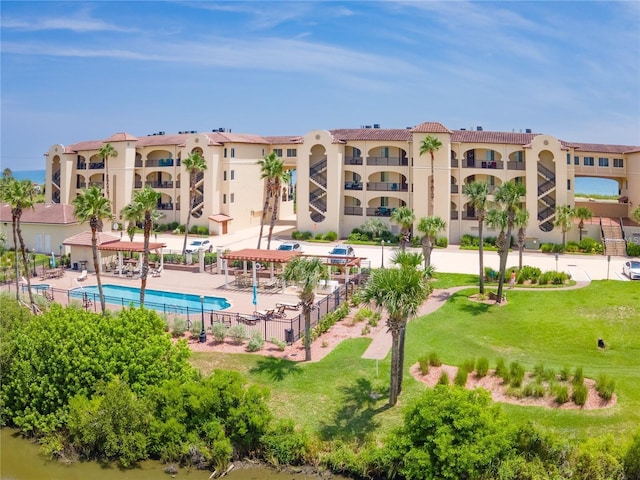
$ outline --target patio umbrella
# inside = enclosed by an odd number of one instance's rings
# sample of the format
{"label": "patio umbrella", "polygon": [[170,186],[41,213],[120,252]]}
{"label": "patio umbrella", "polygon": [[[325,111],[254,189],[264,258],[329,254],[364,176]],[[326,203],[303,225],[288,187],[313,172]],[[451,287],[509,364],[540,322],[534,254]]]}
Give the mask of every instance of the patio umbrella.
{"label": "patio umbrella", "polygon": [[53,251],[51,254],[51,268],[55,268],[56,264],[55,255]]}
{"label": "patio umbrella", "polygon": [[253,277],[253,295],[252,302],[255,307],[256,310],[258,301],[257,296],[257,290],[258,292],[256,277],[256,265],[254,261],[252,269]]}

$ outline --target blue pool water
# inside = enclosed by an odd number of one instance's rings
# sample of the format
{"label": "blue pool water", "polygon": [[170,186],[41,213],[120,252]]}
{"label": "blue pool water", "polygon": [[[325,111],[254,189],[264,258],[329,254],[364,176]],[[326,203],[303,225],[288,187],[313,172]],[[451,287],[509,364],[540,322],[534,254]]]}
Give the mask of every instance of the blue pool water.
{"label": "blue pool water", "polygon": [[[145,289],[145,307],[159,311],[181,313],[200,311],[202,307],[199,295]],[[106,303],[125,306],[139,306],[140,288],[117,285],[106,284],[102,286]],[[69,292],[70,297],[80,299],[86,294],[95,304],[99,304],[98,286],[76,287]],[[204,311],[223,310],[230,307],[230,303],[225,298],[204,296]]]}

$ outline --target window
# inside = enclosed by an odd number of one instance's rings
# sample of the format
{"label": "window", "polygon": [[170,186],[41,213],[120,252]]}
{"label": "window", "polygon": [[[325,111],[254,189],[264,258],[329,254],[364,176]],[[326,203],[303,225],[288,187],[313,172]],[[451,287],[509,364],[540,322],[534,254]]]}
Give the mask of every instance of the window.
{"label": "window", "polygon": [[236,194],[232,193],[230,195],[230,203],[233,204],[235,203],[235,195]]}
{"label": "window", "polygon": [[579,160],[579,156],[574,156],[574,165],[578,165],[580,164]]}
{"label": "window", "polygon": [[491,150],[488,150],[486,154],[486,160],[489,161],[494,161],[495,159],[495,151]]}
{"label": "window", "polygon": [[275,148],[277,149],[273,149],[273,151],[277,157],[282,157],[282,149]]}
{"label": "window", "polygon": [[227,179],[227,171],[225,171],[227,170],[223,171],[223,181],[226,181]]}
{"label": "window", "polygon": [[514,161],[519,162],[523,162],[524,160],[524,152],[522,151],[516,151],[514,155]]}
{"label": "window", "polygon": [[567,181],[567,190],[570,191],[571,189],[571,181],[569,178]]}
{"label": "window", "polygon": [[567,165],[570,165],[571,163],[571,154],[569,153],[567,153]]}
{"label": "window", "polygon": [[381,147],[381,157],[385,158],[389,158],[389,147]]}
{"label": "window", "polygon": [[613,167],[616,168],[624,168],[624,160],[620,158],[614,158],[613,161]]}
{"label": "window", "polygon": [[609,159],[605,157],[599,157],[598,162],[598,166],[601,167],[608,167],[609,165]]}
{"label": "window", "polygon": [[297,155],[297,149],[293,148],[288,148],[287,151],[287,157],[296,157]]}
{"label": "window", "polygon": [[227,202],[227,198],[226,194],[223,194],[223,202],[221,203],[226,204]]}
{"label": "window", "polygon": [[382,206],[389,206],[389,198],[387,197],[381,197],[380,204]]}
{"label": "window", "polygon": [[230,172],[230,179],[232,182],[235,178],[235,172],[236,171],[232,170]]}
{"label": "window", "polygon": [[389,173],[387,172],[381,172],[381,182],[388,182],[389,180]]}
{"label": "window", "polygon": [[223,157],[226,158],[227,158],[227,148],[225,147],[223,151]]}
{"label": "window", "polygon": [[583,165],[586,166],[594,166],[594,157],[584,157],[583,161]]}
{"label": "window", "polygon": [[235,158],[235,148],[231,148],[231,158]]}

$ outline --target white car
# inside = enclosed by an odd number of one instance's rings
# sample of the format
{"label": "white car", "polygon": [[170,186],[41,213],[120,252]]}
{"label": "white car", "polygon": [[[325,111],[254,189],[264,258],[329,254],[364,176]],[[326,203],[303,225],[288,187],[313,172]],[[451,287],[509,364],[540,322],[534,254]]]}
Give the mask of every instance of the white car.
{"label": "white car", "polygon": [[[341,244],[335,246],[329,253],[330,256],[355,256],[354,248],[349,245],[345,245]],[[330,262],[333,264],[346,264],[349,260],[346,258],[331,258]]]}
{"label": "white car", "polygon": [[211,252],[213,248],[209,240],[194,240],[186,247],[186,253],[193,253],[203,251],[207,252]]}
{"label": "white car", "polygon": [[277,250],[286,251],[300,252],[301,251],[301,247],[299,243],[291,241],[292,242],[284,242],[280,245],[278,246]]}
{"label": "white car", "polygon": [[640,261],[626,261],[623,266],[623,273],[631,279],[631,280],[638,279],[640,280]]}

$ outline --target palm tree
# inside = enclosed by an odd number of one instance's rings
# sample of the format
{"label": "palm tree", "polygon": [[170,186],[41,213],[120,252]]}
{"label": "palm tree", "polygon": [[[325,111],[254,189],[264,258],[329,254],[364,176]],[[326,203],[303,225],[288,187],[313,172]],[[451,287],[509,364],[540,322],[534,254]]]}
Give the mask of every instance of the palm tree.
{"label": "palm tree", "polygon": [[16,297],[19,302],[20,298],[18,266],[18,243],[19,241],[21,255],[27,283],[28,293],[31,307],[35,313],[35,305],[31,288],[29,269],[27,258],[26,249],[20,225],[21,216],[25,208],[33,208],[33,203],[31,197],[33,186],[30,180],[20,181],[5,175],[0,196],[3,203],[7,203],[11,208],[14,249],[16,270]]}
{"label": "palm tree", "polygon": [[284,162],[278,158],[274,151],[268,155],[264,156],[262,160],[258,161],[258,164],[261,168],[261,174],[260,178],[264,180],[264,199],[264,203],[261,221],[260,231],[257,248],[260,249],[261,242],[264,226],[271,203],[276,194],[275,187],[276,177],[282,178],[284,170]]}
{"label": "palm tree", "polygon": [[554,226],[560,227],[562,232],[562,245],[564,250],[566,243],[566,233],[572,228],[573,224],[573,220],[575,216],[575,210],[568,205],[561,205],[556,208]]}
{"label": "palm tree", "polygon": [[189,208],[187,214],[187,219],[185,229],[185,233],[182,252],[182,255],[185,255],[187,244],[189,230],[189,226],[191,218],[191,209],[195,200],[196,192],[196,181],[198,174],[206,170],[207,166],[205,159],[197,150],[188,155],[188,157],[182,160],[182,164],[188,173],[189,177]]}
{"label": "palm tree", "polygon": [[139,190],[134,193],[134,203],[138,205],[134,208],[143,213],[143,221],[144,241],[141,270],[140,307],[144,306],[144,298],[147,280],[149,261],[149,241],[154,219],[158,219],[158,213],[156,210],[157,204],[162,194],[157,192],[147,185],[143,189]]}
{"label": "palm tree", "polygon": [[367,232],[371,234],[373,240],[380,238],[384,234],[389,231],[387,224],[383,221],[378,218],[370,218],[360,227],[362,231]]}
{"label": "palm tree", "polygon": [[521,197],[525,195],[525,188],[523,184],[512,181],[507,181],[497,188],[494,195],[495,201],[501,206],[503,211],[506,216],[506,232],[504,241],[505,245],[501,251],[497,303],[501,303],[504,279],[512,231],[514,226],[516,212],[521,201]]}
{"label": "palm tree", "polygon": [[282,189],[281,185],[287,182],[291,174],[289,171],[284,170],[284,162],[280,161],[279,166],[273,173],[273,188],[274,194],[272,198],[273,205],[272,206],[272,213],[269,230],[268,237],[267,249],[270,249],[270,243],[272,238],[274,226],[277,219]]}
{"label": "palm tree", "polygon": [[[416,268],[415,261],[408,258],[417,254],[399,251],[393,262],[398,264],[400,268],[380,269],[374,270],[369,280],[358,293],[358,297],[363,304],[371,304],[387,313],[386,323],[392,336],[389,405],[395,405],[401,391],[404,351],[404,335],[407,322],[416,315],[421,304],[427,299],[431,288],[426,276]],[[418,265],[422,260],[419,254]]]}
{"label": "palm tree", "polygon": [[136,203],[130,203],[124,207],[121,211],[122,218],[129,223],[128,224],[126,230],[128,236],[131,242],[133,242],[136,230],[137,223],[143,221],[144,212],[140,210],[140,205]]}
{"label": "palm tree", "polygon": [[431,216],[427,217],[422,217],[419,221],[417,227],[418,231],[424,234],[421,240],[423,252],[425,270],[431,265],[430,259],[437,237],[438,233],[446,229],[446,222],[441,218],[437,216]]}
{"label": "palm tree", "polygon": [[463,189],[463,193],[467,198],[470,204],[473,205],[478,221],[479,251],[479,290],[480,294],[484,294],[484,263],[483,259],[484,249],[484,242],[483,227],[488,205],[489,185],[485,182],[479,182],[475,181],[464,185]]}
{"label": "palm tree", "polygon": [[106,181],[105,185],[106,189],[106,195],[107,199],[111,202],[110,194],[109,189],[109,183],[108,162],[109,158],[114,158],[118,156],[118,153],[114,147],[109,143],[105,143],[99,150],[98,155],[103,159],[105,166],[105,175]]}
{"label": "palm tree", "polygon": [[400,249],[405,252],[406,247],[410,242],[410,231],[415,219],[415,214],[409,207],[400,207],[393,210],[390,217],[391,221],[399,225],[401,229]]}
{"label": "palm tree", "polygon": [[287,264],[283,273],[283,281],[297,282],[301,287],[298,294],[300,299],[305,320],[305,361],[311,361],[311,312],[314,307],[315,294],[314,293],[320,279],[326,278],[326,268],[319,258],[310,258],[296,257]]}
{"label": "palm tree", "polygon": [[434,164],[435,158],[434,153],[442,147],[442,142],[436,137],[429,135],[427,135],[420,145],[419,153],[422,155],[428,153],[430,154],[431,162],[430,194],[429,215],[433,215],[434,213],[435,186],[434,173]]}
{"label": "palm tree", "polygon": [[584,225],[584,221],[591,219],[593,215],[591,210],[586,207],[579,207],[575,209],[574,216],[580,220],[578,227],[579,227],[579,240],[582,241],[582,236]]}
{"label": "palm tree", "polygon": [[74,215],[79,221],[83,223],[88,221],[91,229],[91,239],[94,268],[96,275],[102,314],[106,315],[106,305],[101,281],[101,277],[98,259],[97,235],[99,224],[105,219],[110,219],[112,216],[109,199],[103,196],[99,188],[94,186],[86,189],[72,201],[74,208]]}
{"label": "palm tree", "polygon": [[516,214],[514,224],[518,229],[517,240],[519,252],[519,270],[521,270],[523,265],[523,252],[525,244],[526,238],[526,227],[528,223],[529,219],[529,212],[525,209],[519,209]]}

